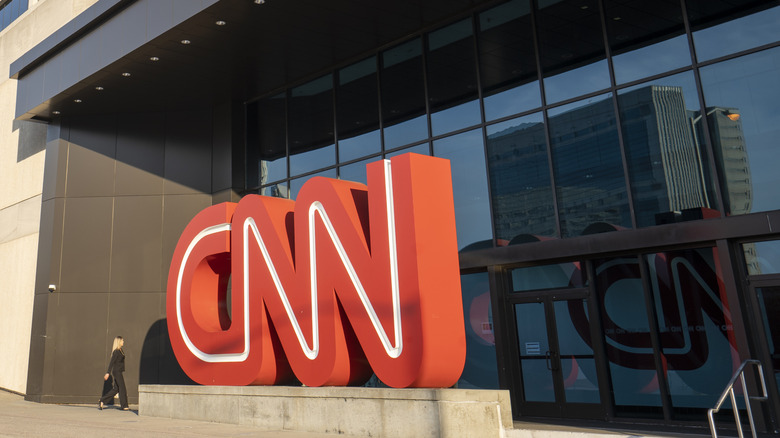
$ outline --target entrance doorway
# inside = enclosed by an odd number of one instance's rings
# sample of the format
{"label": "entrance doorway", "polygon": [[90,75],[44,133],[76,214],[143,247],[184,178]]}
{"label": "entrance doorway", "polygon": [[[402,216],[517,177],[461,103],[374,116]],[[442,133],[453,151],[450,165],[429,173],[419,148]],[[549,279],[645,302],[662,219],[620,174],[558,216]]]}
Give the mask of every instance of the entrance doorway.
{"label": "entrance doorway", "polygon": [[[578,265],[569,264],[527,268],[522,268],[509,271],[509,280],[513,291],[507,296],[513,329],[511,333],[511,356],[515,358],[513,397],[523,416],[537,416],[569,418],[603,418],[604,412],[601,396],[596,356],[592,347],[592,337],[588,301],[591,293],[582,283]],[[554,288],[535,289],[540,286],[558,286]]]}

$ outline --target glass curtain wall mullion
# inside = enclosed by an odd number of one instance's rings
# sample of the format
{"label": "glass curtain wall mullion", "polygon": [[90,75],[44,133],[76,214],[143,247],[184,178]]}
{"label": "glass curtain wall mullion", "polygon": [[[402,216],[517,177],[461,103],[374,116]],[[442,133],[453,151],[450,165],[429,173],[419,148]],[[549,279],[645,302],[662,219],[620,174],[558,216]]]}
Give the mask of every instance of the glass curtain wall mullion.
{"label": "glass curtain wall mullion", "polygon": [[701,68],[733,59],[759,52],[776,47],[780,46],[780,41],[775,42],[766,44],[730,54],[717,58],[700,62],[696,61],[696,65]]}
{"label": "glass curtain wall mullion", "polygon": [[429,49],[428,38],[429,33],[425,32],[420,36],[422,47],[422,51],[421,55],[422,65],[423,85],[425,108],[425,116],[427,123],[427,134],[429,150],[429,155],[434,157],[433,142],[429,140],[433,137],[431,114],[430,96],[428,82],[428,76],[427,54]]}
{"label": "glass curtain wall mullion", "polygon": [[339,84],[339,76],[338,71],[331,75],[332,86],[331,86],[333,91],[331,97],[333,128],[333,136],[336,170],[336,177],[339,178],[340,173],[339,164],[340,162],[339,145],[340,136],[339,135],[337,117],[337,102],[339,91],[338,82]]}
{"label": "glass curtain wall mullion", "polygon": [[606,16],[604,4],[604,0],[599,0],[598,3],[602,27],[602,31],[607,59],[607,65],[610,78],[610,87],[615,115],[615,123],[618,128],[617,132],[619,148],[621,155],[625,183],[632,228],[637,229],[637,221],[630,176],[625,144],[623,136],[622,124],[620,110],[618,103],[618,97],[616,89],[616,80],[611,47],[607,30]]}
{"label": "glass curtain wall mullion", "polygon": [[547,101],[545,89],[544,76],[540,53],[539,28],[536,16],[536,11],[538,7],[538,0],[531,0],[531,10],[530,10],[533,34],[533,40],[537,72],[537,76],[540,88],[543,120],[548,166],[553,202],[553,209],[555,217],[556,233],[557,238],[562,238],[562,228],[559,210],[559,202],[556,187],[556,181],[553,162],[552,146],[549,121],[547,114]]}
{"label": "glass curtain wall mullion", "polygon": [[598,295],[594,279],[596,278],[593,260],[587,259],[583,261],[585,269],[585,286],[588,291],[588,315],[590,319],[590,333],[592,337],[592,346],[596,361],[596,367],[597,377],[599,384],[599,390],[602,406],[604,406],[606,418],[610,419],[615,417],[615,405],[613,392],[611,389],[611,381],[609,373],[609,362],[603,334],[604,332],[600,307],[598,301]]}
{"label": "glass curtain wall mullion", "polygon": [[380,158],[384,159],[386,149],[385,145],[384,126],[385,128],[384,119],[382,116],[383,96],[381,91],[382,87],[382,74],[383,72],[381,60],[381,50],[375,54],[376,82],[377,107],[378,123],[380,146]]}
{"label": "glass curtain wall mullion", "polygon": [[[476,13],[471,15],[472,27],[474,33],[473,44],[476,73],[477,93],[477,98],[480,114],[480,128],[482,132],[483,140],[483,150],[485,157],[485,174],[489,183],[491,173],[489,164],[488,143],[488,138],[486,128],[486,120],[482,86],[481,71],[479,64],[481,58],[479,42],[480,36],[477,15]],[[497,247],[497,233],[494,216],[493,195],[493,188],[491,184],[487,185],[491,231],[493,238],[493,247]]]}
{"label": "glass curtain wall mullion", "polygon": [[644,296],[649,326],[649,334],[653,351],[653,356],[662,404],[662,410],[665,422],[669,423],[673,420],[672,406],[672,402],[666,374],[662,372],[665,368],[661,354],[663,350],[659,336],[659,326],[655,302],[649,282],[650,277],[644,256],[638,256],[639,269]]}
{"label": "glass curtain wall mullion", "polygon": [[[725,177],[718,169],[713,148],[713,144],[708,118],[706,114],[707,109],[700,75],[700,71],[694,43],[692,31],[688,14],[688,9],[686,4],[686,0],[680,0],[682,11],[683,21],[691,55],[693,72],[696,85],[696,89],[699,101],[699,106],[703,114],[700,120],[702,124],[702,131],[706,145],[706,149],[709,171],[712,176],[715,194],[718,205],[718,211],[722,218],[726,216],[726,204],[723,193],[721,188],[721,184]],[[705,187],[705,192],[709,191],[710,187]]]}
{"label": "glass curtain wall mullion", "polygon": [[685,72],[692,71],[692,66],[687,66],[665,72],[657,74],[640,79],[629,82],[616,86],[616,91],[620,92],[620,91],[645,83],[649,83],[656,80],[676,75]]}

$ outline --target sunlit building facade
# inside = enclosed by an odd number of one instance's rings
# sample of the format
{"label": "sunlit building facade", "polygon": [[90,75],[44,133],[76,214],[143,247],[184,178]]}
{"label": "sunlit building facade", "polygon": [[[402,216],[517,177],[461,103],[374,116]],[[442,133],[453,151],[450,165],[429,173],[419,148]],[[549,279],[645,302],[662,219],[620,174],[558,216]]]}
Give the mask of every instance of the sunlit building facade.
{"label": "sunlit building facade", "polygon": [[294,199],[304,182],[315,175],[366,183],[366,163],[408,152],[447,158],[451,162],[468,358],[458,388],[509,389],[515,419],[585,419],[632,424],[704,427],[707,414],[743,360],[760,359],[769,383],[769,400],[757,406],[761,431],[779,430],[780,248],[780,147],[780,1],[616,0],[404,1],[378,4],[286,0],[174,2],[102,0],[11,64],[11,76],[18,80],[15,119],[48,124],[37,265],[26,394],[36,401],[90,401],[87,377],[62,375],[68,369],[86,369],[99,376],[115,331],[129,336],[131,401],[138,383],[187,383],[171,354],[164,323],[165,285],[173,247],[187,220],[206,206],[255,194]]}

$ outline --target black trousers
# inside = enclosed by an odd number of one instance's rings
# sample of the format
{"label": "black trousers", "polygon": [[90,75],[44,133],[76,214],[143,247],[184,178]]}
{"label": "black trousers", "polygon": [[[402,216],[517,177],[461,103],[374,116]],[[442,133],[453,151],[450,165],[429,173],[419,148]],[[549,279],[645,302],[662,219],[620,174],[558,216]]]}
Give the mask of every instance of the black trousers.
{"label": "black trousers", "polygon": [[119,373],[113,376],[113,388],[106,395],[102,397],[100,401],[106,404],[118,393],[119,393],[120,404],[121,408],[128,408],[127,392],[126,387],[123,376],[123,373]]}

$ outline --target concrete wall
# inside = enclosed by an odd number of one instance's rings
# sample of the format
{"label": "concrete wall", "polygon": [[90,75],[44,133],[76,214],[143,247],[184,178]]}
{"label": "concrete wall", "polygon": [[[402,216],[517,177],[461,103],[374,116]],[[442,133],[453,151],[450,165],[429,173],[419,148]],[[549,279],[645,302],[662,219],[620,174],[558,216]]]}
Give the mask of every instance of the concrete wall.
{"label": "concrete wall", "polygon": [[17,88],[17,81],[8,78],[10,64],[56,30],[98,0],[31,0],[28,11],[0,33],[0,280],[0,381],[0,388],[23,393],[26,386],[37,253],[46,137],[46,126],[29,122],[14,122],[14,116]]}
{"label": "concrete wall", "polygon": [[252,386],[240,387],[206,386],[144,385],[140,389],[139,415],[237,424],[256,427],[263,430],[329,433],[351,436],[386,437],[503,437],[506,429],[512,429],[513,424],[508,390],[416,389],[326,387],[317,388],[272,386]]}

